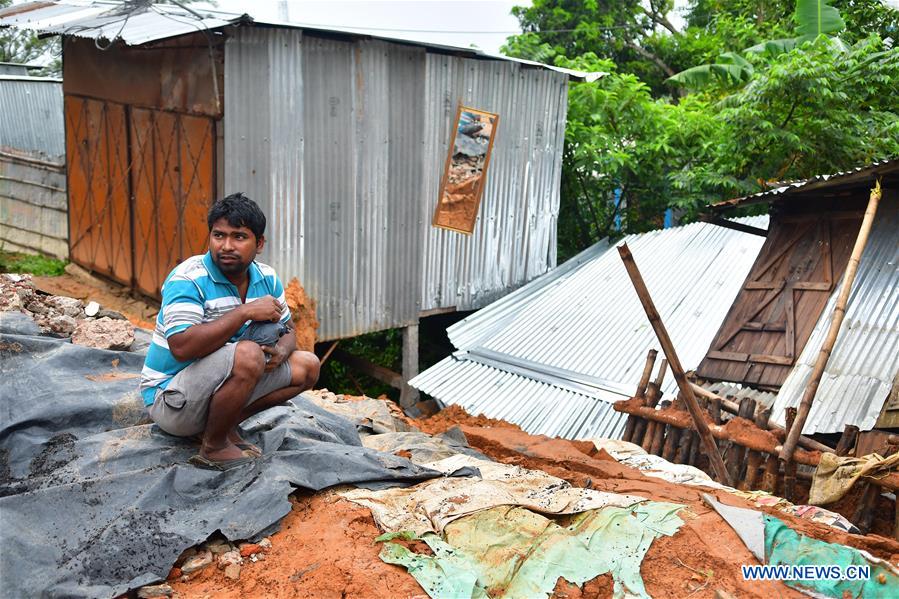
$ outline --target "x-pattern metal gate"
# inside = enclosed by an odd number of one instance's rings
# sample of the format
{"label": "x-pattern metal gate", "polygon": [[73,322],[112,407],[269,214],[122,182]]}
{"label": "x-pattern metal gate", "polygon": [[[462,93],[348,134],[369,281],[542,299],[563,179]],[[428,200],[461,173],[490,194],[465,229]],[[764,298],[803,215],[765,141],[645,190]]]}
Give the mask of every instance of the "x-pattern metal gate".
{"label": "x-pattern metal gate", "polygon": [[134,287],[145,294],[157,296],[165,276],[180,260],[203,251],[206,241],[205,214],[215,194],[215,122],[212,118],[123,105],[112,102],[67,95],[66,102],[71,254],[74,261]]}

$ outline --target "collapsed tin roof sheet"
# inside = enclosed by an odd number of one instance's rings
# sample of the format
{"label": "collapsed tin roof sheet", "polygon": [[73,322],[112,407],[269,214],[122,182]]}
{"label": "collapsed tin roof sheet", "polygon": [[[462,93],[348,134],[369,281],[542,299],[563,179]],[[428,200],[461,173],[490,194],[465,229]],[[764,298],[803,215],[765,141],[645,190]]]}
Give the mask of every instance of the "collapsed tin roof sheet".
{"label": "collapsed tin roof sheet", "polygon": [[[616,250],[603,241],[544,276],[447,329],[448,334],[458,352],[414,378],[410,384],[446,404],[458,404],[470,412],[513,422],[529,432],[571,438],[620,436],[626,418],[612,409],[612,402],[631,396],[642,373],[648,349],[660,348]],[[628,236],[622,241],[628,243],[685,368],[695,367],[703,357],[762,246],[765,238],[705,223]],[[765,229],[768,216],[737,219],[743,223]],[[674,393],[677,387],[670,373],[663,385],[663,393]]]}
{"label": "collapsed tin roof sheet", "polygon": [[128,3],[100,0],[56,0],[33,2],[12,6],[0,11],[0,26],[30,30],[46,35],[68,35],[110,42],[120,40],[127,45],[139,45],[187,34],[218,29],[229,25],[250,24],[342,34],[351,36],[378,39],[417,46],[445,52],[460,53],[476,58],[505,61],[561,72],[577,80],[594,81],[606,73],[578,71],[481,51],[475,48],[465,48],[412,40],[373,35],[363,30],[343,27],[306,26],[302,24],[254,17],[250,15],[155,3],[147,1],[133,1]]}

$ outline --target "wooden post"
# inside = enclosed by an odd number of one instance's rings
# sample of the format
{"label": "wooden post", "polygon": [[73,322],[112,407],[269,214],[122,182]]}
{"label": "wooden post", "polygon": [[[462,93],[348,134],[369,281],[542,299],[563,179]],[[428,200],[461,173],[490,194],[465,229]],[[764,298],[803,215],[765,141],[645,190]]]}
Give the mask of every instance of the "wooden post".
{"label": "wooden post", "polygon": [[708,425],[704,419],[669,336],[655,307],[637,266],[627,245],[623,244],[618,250],[638,296],[663,350],[679,388],[684,397],[695,427],[701,438],[703,446],[710,458],[712,469],[718,479],[721,483],[731,486],[731,481]]}
{"label": "wooden post", "polygon": [[[732,443],[729,449],[727,463],[729,473],[733,481],[741,481],[743,468],[746,464],[746,449],[738,444]],[[738,417],[751,421],[754,419],[755,405],[755,401],[747,397],[743,397],[739,403],[739,408]]]}
{"label": "wooden post", "polygon": [[857,426],[849,424],[845,426],[844,430],[838,442],[834,453],[838,456],[847,456],[850,451],[854,449],[859,429]]}
{"label": "wooden post", "polygon": [[[746,476],[740,489],[750,491],[755,488],[758,478],[758,471],[761,465],[764,455],[760,452],[752,450],[748,451]],[[757,410],[754,416],[754,421],[757,427],[762,430],[767,429],[767,423],[770,417],[771,408],[763,408]]]}
{"label": "wooden post", "polygon": [[845,272],[827,336],[824,341],[799,406],[796,419],[785,440],[780,457],[785,463],[789,462],[797,444],[812,406],[817,390],[843,321],[849,296],[862,254],[865,248],[882,193],[879,179],[871,191],[866,211],[850,258]]}
{"label": "wooden post", "polygon": [[406,326],[403,330],[402,339],[403,344],[402,361],[402,365],[403,387],[401,391],[400,402],[400,406],[405,410],[412,408],[419,400],[420,396],[419,391],[408,384],[409,380],[417,376],[419,369],[419,324]]}
{"label": "wooden post", "polygon": [[693,436],[689,429],[680,429],[680,436],[674,460],[675,463],[683,464],[687,463],[686,459],[688,459]]}
{"label": "wooden post", "polygon": [[[660,367],[655,379],[648,385],[646,394],[645,401],[647,407],[654,408],[660,399],[661,393],[660,388],[663,381],[667,367],[667,361],[663,358],[661,362]],[[656,423],[644,420],[638,422],[635,432],[633,442],[642,446],[644,450],[649,451]]]}
{"label": "wooden post", "polygon": [[[665,437],[666,425],[662,423],[657,422],[653,430],[653,435],[650,446],[649,453],[661,456],[662,454],[662,448]],[[660,407],[663,411],[671,406],[671,401],[666,400],[661,403]]]}
{"label": "wooden post", "polygon": [[[793,459],[793,454],[791,453],[788,460],[784,461],[783,497],[792,503],[795,499],[795,475],[796,465]],[[785,418],[786,422],[786,427],[788,438],[790,433],[796,425],[796,420],[797,408],[786,408]]]}
{"label": "wooden post", "polygon": [[780,464],[779,459],[776,455],[769,455],[765,463],[765,469],[762,481],[762,489],[773,494],[777,494],[777,482]]}
{"label": "wooden post", "polygon": [[[645,402],[645,396],[646,388],[649,382],[657,355],[657,350],[651,348],[648,353],[646,362],[634,397],[635,397]],[[637,424],[640,419],[636,416],[630,415],[627,420],[625,430],[622,438],[625,441],[632,442]]]}
{"label": "wooden post", "polygon": [[871,483],[862,481],[857,484],[861,490],[861,497],[851,520],[858,527],[862,534],[866,534],[869,532],[877,499],[880,493],[880,488]]}
{"label": "wooden post", "polygon": [[[687,428],[687,432],[691,439],[689,453],[687,457],[687,464],[697,466],[700,455],[700,440],[698,434]],[[709,400],[705,398],[700,398],[699,401],[702,409],[704,413],[708,413],[709,407]]]}
{"label": "wooden post", "polygon": [[669,425],[666,435],[662,453],[662,457],[670,462],[674,463],[680,440],[683,430]]}

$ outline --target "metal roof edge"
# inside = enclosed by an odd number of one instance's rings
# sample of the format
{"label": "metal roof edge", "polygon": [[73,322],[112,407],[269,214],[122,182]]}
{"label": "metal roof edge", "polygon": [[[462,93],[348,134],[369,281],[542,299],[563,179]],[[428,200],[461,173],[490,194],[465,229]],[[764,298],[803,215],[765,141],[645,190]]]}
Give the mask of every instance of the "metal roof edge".
{"label": "metal roof edge", "polygon": [[888,157],[864,166],[831,174],[819,175],[806,179],[778,185],[772,188],[754,194],[717,202],[706,206],[710,211],[717,212],[740,206],[777,201],[814,190],[860,183],[868,179],[884,173],[899,172],[899,157]]}
{"label": "metal roof edge", "polygon": [[[129,18],[134,18],[151,11],[175,21],[180,17],[189,17],[193,22],[184,21],[183,25],[190,25],[197,31],[212,31],[231,26],[258,26],[304,30],[374,39],[431,49],[436,51],[462,55],[473,59],[494,60],[516,63],[523,66],[548,70],[567,75],[571,79],[589,82],[595,81],[609,73],[579,71],[483,51],[477,48],[455,46],[405,38],[399,38],[375,34],[362,28],[322,26],[254,17],[247,13],[233,13],[222,11],[186,7],[170,4],[152,4],[143,11],[126,14],[112,12],[113,8],[125,6],[123,2],[104,0],[56,0],[52,2],[34,2],[12,6],[0,11],[0,20],[7,18],[14,21],[1,26],[36,31],[42,35],[75,35],[86,38],[107,39],[103,34],[103,27],[110,24],[106,17],[122,16],[124,20],[122,27],[112,41],[120,39],[128,46],[137,46],[193,33],[180,28],[165,30],[142,30],[140,35],[130,39],[124,34]],[[42,11],[53,12],[52,24],[40,25]],[[59,9],[72,8],[71,13],[58,14]],[[67,25],[77,29],[77,33],[67,31]],[[108,7],[109,11],[90,10]],[[32,18],[22,18],[30,13],[35,13]]]}

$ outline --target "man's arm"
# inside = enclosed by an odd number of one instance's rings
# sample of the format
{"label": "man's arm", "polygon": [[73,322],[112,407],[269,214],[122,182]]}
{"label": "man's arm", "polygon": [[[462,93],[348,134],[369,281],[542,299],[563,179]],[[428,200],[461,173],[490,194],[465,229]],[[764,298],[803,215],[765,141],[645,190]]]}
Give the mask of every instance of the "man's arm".
{"label": "man's arm", "polygon": [[247,320],[276,322],[280,319],[282,307],[272,296],[265,296],[247,304],[243,304],[213,321],[194,325],[168,338],[169,350],[177,361],[186,361],[201,358],[223,347]]}

